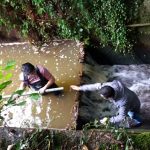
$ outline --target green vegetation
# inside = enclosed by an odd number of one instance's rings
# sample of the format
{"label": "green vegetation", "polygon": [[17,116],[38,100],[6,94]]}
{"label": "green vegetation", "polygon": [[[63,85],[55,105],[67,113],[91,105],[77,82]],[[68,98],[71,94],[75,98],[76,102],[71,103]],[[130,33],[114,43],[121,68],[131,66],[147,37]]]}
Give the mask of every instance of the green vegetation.
{"label": "green vegetation", "polygon": [[118,52],[126,53],[132,50],[133,38],[129,36],[135,33],[128,29],[126,25],[132,23],[137,19],[139,8],[143,1],[144,0],[129,0],[125,1],[121,0],[94,0],[96,1],[88,0],[50,0],[26,0],[28,1],[20,0],[2,0],[0,4],[0,11],[1,9],[0,18],[0,25],[5,26],[8,30],[13,28],[16,29],[24,35],[28,37],[31,41],[37,44],[39,41],[44,42],[58,38],[61,39],[76,39],[82,41],[86,44],[89,44],[95,46],[99,45],[104,46],[109,45],[114,47],[114,49]]}
{"label": "green vegetation", "polygon": [[[33,131],[27,135],[26,136],[25,138],[15,143],[14,148],[16,150],[27,149],[25,150],[36,149],[49,150],[53,149],[57,150],[66,149],[84,149],[110,150],[118,150],[122,149],[127,150],[149,150],[150,143],[149,142],[150,133],[131,133],[124,129],[116,129],[114,130],[115,132],[110,133],[110,130],[103,128],[103,130],[98,130],[92,129],[84,131],[71,131],[45,130],[39,130]],[[122,134],[125,136],[120,136]]]}
{"label": "green vegetation", "polygon": [[[99,148],[102,149],[116,149],[114,150],[119,149],[122,147],[123,149],[123,146],[126,150],[130,149],[134,149],[133,146],[133,141],[126,128],[120,128],[115,126],[111,124],[110,124],[109,120],[106,124],[107,125],[100,124],[99,121],[95,120],[96,121],[88,123],[84,126],[83,130],[84,132],[85,133],[83,134],[87,136],[84,136],[84,140],[83,140],[85,144],[86,144],[89,139],[86,138],[89,137],[86,134],[88,130],[89,129],[93,128],[100,129],[104,132],[106,132],[111,133],[112,137],[110,138],[114,138],[112,139],[117,140],[113,143],[105,142],[100,144]],[[120,143],[117,143],[117,141],[120,141]]]}
{"label": "green vegetation", "polygon": [[19,90],[13,93],[11,97],[7,100],[4,100],[2,95],[2,91],[13,82],[11,81],[12,73],[9,72],[10,70],[14,68],[15,64],[15,62],[13,61],[9,61],[6,65],[5,67],[0,66],[0,122],[1,120],[2,122],[3,118],[1,115],[2,112],[4,107],[5,105],[5,107],[10,106],[21,106],[25,104],[25,101],[22,101],[18,103],[12,99],[12,96],[17,93],[20,95],[22,94],[23,90]]}
{"label": "green vegetation", "polygon": [[[23,90],[18,90],[13,93],[12,93],[11,97],[7,99],[3,99],[2,93],[5,89],[7,87],[12,83],[11,79],[12,75],[11,70],[14,69],[15,65],[15,61],[9,61],[6,65],[5,67],[1,66],[0,67],[0,122],[4,119],[1,115],[2,112],[4,107],[19,106],[25,105],[26,101],[24,100],[22,100],[18,102],[17,101],[13,99],[13,95],[16,94],[23,95],[21,94],[25,91]],[[30,97],[35,100],[37,100],[39,98],[39,94],[30,94]]]}
{"label": "green vegetation", "polygon": [[[79,131],[72,131],[44,130],[40,130],[38,129],[28,134],[24,139],[20,140],[16,143],[15,142],[14,149],[16,150],[27,149],[25,150],[32,149],[44,149],[42,150],[54,149],[58,150],[63,149],[71,149],[75,148],[82,149],[90,149],[105,150],[109,149],[114,150],[118,150],[123,149],[127,150],[142,149],[148,150],[149,146],[149,138],[150,134],[149,133],[135,134],[129,133],[126,129],[122,128],[118,128],[111,125],[109,123],[105,126],[101,124],[99,124],[96,120],[93,122],[89,123],[84,126],[83,130]],[[97,130],[94,129],[96,128]],[[97,143],[96,145],[94,144]]]}
{"label": "green vegetation", "polygon": [[[11,77],[13,76],[11,72],[15,67],[15,61],[10,61],[4,66],[0,66],[0,126],[1,124],[4,120],[5,118],[3,117],[6,117],[2,115],[3,111],[7,110],[9,107],[18,106],[22,106],[26,104],[26,101],[22,99],[18,101],[13,99],[13,95],[16,94],[23,95],[21,94],[25,91],[21,90],[18,90],[12,93],[11,97],[7,99],[5,98],[3,98],[3,92],[6,88],[10,86],[12,82]],[[0,149],[5,147],[6,149],[7,143],[7,139],[0,139]],[[39,94],[30,94],[31,99],[36,100],[39,98]]]}
{"label": "green vegetation", "polygon": [[132,135],[132,138],[134,142],[134,147],[141,150],[149,150],[150,148],[150,132],[146,132],[144,133]]}
{"label": "green vegetation", "polygon": [[[16,29],[32,42],[35,44],[39,44],[55,39],[74,39],[82,41],[86,44],[95,47],[100,45],[105,46],[109,45],[113,47],[116,52],[126,53],[131,52],[134,40],[135,32],[126,26],[136,21],[137,19],[139,8],[143,1],[144,0],[129,0],[125,1],[121,0],[73,0],[26,0],[1,0],[0,5],[0,27],[5,27],[9,30]],[[17,142],[15,146],[17,150],[24,149],[52,149],[50,148],[59,149],[70,147],[69,146],[76,149],[85,145],[89,145],[91,138],[92,134],[89,134],[89,129],[93,128],[102,129],[101,132],[106,132],[107,136],[113,135],[114,143],[106,142],[104,141],[98,145],[98,149],[120,149],[123,144],[124,149],[135,149],[133,148],[148,150],[150,146],[149,143],[150,133],[145,133],[133,135],[130,135],[126,129],[113,127],[108,125],[106,129],[96,121],[92,123],[86,124],[81,134],[73,136],[73,133],[69,137],[65,134],[44,131],[38,130],[29,135],[24,139]],[[4,106],[20,106],[25,104],[25,101],[18,103],[11,98],[4,102],[2,95],[2,91],[11,84],[12,73],[8,73],[4,75],[4,72],[11,70],[15,64],[12,60],[4,67],[0,66],[0,121],[4,119],[1,115]],[[21,95],[23,91],[19,90],[11,95],[17,93]],[[32,95],[33,99],[38,99],[36,95]],[[99,135],[101,140],[103,135]],[[97,138],[96,132],[94,137]],[[121,143],[116,142],[121,140]]]}
{"label": "green vegetation", "polygon": [[46,129],[40,130],[42,129],[31,130],[33,131],[27,129],[26,135],[24,132],[24,138],[20,139],[14,144],[13,149],[16,150],[24,150],[36,149],[49,150],[56,149],[54,150],[69,149],[82,149],[89,150],[87,149],[108,150],[118,150],[122,149],[127,150],[139,150],[143,149],[145,150],[149,150],[150,144],[149,140],[150,138],[150,133],[134,133],[130,132],[126,129],[122,128],[118,128],[113,126],[108,123],[106,126],[101,124],[96,120],[93,122],[88,123],[84,126],[83,130],[78,131],[72,130],[52,130]]}
{"label": "green vegetation", "polygon": [[51,145],[51,137],[49,133],[48,135],[46,131],[44,132],[43,132],[40,130],[35,130],[37,131],[33,132],[30,136],[26,137],[26,140],[20,140],[20,141],[16,143],[15,148],[15,150],[24,150],[22,149],[29,150],[38,149],[38,147],[40,147],[44,150],[49,150]]}

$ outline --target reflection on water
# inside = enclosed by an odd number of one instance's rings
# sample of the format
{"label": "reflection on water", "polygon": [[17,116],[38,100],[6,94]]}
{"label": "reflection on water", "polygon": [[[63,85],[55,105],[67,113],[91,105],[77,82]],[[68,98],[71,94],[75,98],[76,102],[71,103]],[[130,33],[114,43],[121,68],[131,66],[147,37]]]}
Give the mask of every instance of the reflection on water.
{"label": "reflection on water", "polygon": [[56,96],[51,93],[51,94],[41,97],[38,101],[32,100],[28,97],[23,97],[19,99],[23,98],[27,100],[26,106],[16,106],[8,108],[4,108],[3,114],[5,117],[5,121],[7,125],[14,127],[32,127],[36,126],[43,127],[60,128],[64,128],[71,123],[71,110],[75,100],[77,96],[76,95],[77,93],[72,91],[71,93],[69,90],[69,86],[72,84],[79,84],[79,75],[82,70],[81,64],[79,62],[79,47],[78,43],[71,41],[55,41],[49,45],[45,44],[39,49],[30,45],[29,43],[20,43],[11,45],[5,44],[0,45],[0,64],[3,65],[9,60],[16,60],[16,65],[15,70],[11,71],[13,74],[12,83],[4,92],[5,95],[10,94],[19,86],[19,76],[21,64],[26,62],[30,62],[35,65],[40,64],[44,66],[55,76],[57,85],[64,87],[64,93],[59,97]]}

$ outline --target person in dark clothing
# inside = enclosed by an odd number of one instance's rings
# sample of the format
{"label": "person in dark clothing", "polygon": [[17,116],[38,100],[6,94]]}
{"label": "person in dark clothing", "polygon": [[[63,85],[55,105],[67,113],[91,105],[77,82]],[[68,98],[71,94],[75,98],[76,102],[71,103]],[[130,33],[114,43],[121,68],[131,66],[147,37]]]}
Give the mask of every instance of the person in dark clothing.
{"label": "person in dark clothing", "polygon": [[[56,88],[58,87],[56,83],[55,84],[55,79],[53,75],[44,67],[40,65],[35,66],[28,62],[23,64],[22,65],[20,77],[21,82],[20,87],[19,89],[23,90],[24,89],[27,87],[28,87],[37,91],[39,91],[40,94],[44,94],[46,89],[52,88]],[[58,92],[53,92],[57,95],[59,95],[60,91],[56,91]],[[17,95],[16,96],[17,98]]]}

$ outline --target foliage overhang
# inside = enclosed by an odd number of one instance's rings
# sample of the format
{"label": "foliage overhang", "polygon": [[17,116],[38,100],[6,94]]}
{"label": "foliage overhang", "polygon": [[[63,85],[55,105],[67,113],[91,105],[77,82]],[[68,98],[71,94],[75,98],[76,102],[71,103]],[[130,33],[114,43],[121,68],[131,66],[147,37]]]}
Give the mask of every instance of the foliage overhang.
{"label": "foliage overhang", "polygon": [[25,36],[29,38],[33,42],[41,41],[43,42],[55,39],[76,39],[82,41],[86,44],[89,44],[95,46],[95,43],[92,41],[97,41],[101,46],[112,45],[116,51],[125,53],[131,51],[132,47],[132,41],[129,35],[131,31],[130,32],[126,25],[133,22],[137,18],[140,5],[144,1],[142,0],[105,0],[64,0],[5,0],[1,0],[0,7],[0,26],[5,26],[8,30],[14,28],[18,30]]}

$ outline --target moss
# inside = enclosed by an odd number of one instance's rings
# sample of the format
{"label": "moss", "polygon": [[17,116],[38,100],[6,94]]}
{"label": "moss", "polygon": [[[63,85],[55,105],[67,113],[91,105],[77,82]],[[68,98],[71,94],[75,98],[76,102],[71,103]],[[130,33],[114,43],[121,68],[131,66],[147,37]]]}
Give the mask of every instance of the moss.
{"label": "moss", "polygon": [[7,139],[2,139],[4,138],[0,139],[0,149],[6,149],[6,148],[8,144],[6,140]]}
{"label": "moss", "polygon": [[121,148],[116,144],[104,143],[106,144],[100,144],[99,146],[99,150],[105,150],[109,149],[114,150],[119,150]]}
{"label": "moss", "polygon": [[134,147],[141,150],[150,150],[150,132],[146,133],[142,133],[137,135],[132,135],[132,138],[134,143]]}
{"label": "moss", "polygon": [[56,146],[60,145],[59,146],[63,143],[62,142],[65,138],[65,136],[61,133],[56,133],[53,138],[54,145],[58,145]]}

